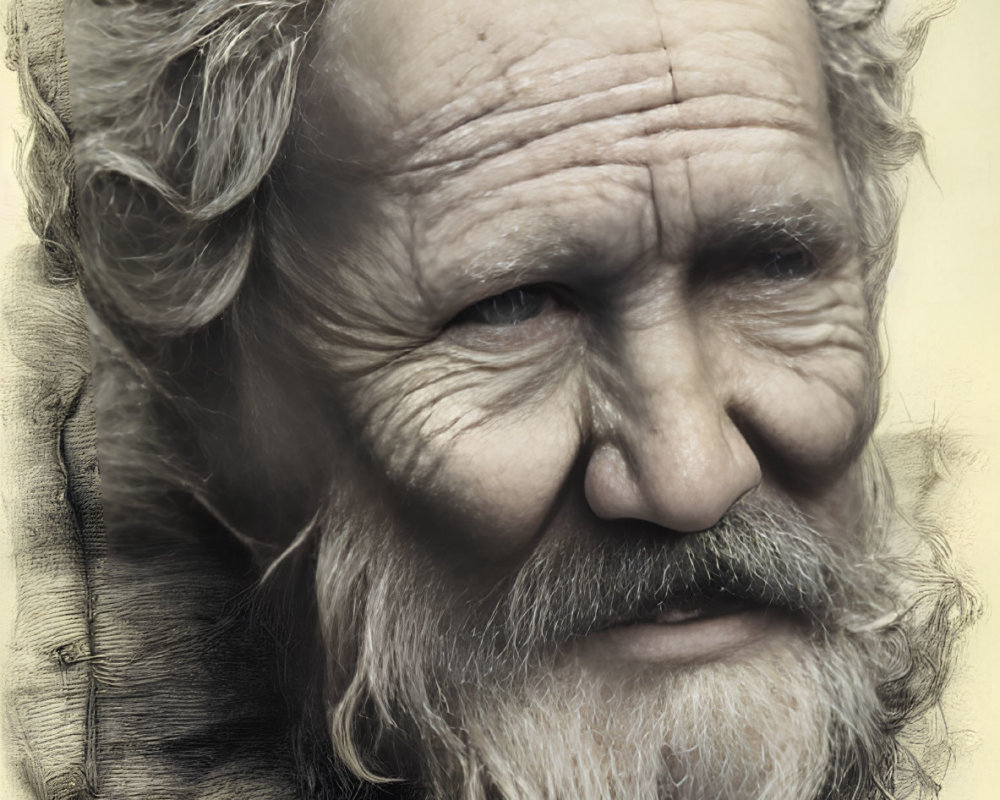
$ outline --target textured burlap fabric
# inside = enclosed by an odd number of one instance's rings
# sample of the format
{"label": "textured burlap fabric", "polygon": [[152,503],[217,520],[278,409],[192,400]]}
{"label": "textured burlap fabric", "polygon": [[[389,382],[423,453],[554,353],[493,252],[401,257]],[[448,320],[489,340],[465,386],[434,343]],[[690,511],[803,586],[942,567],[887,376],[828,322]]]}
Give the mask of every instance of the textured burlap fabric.
{"label": "textured burlap fabric", "polygon": [[8,254],[3,269],[0,406],[2,460],[10,477],[2,486],[3,530],[11,552],[18,597],[13,649],[3,658],[4,735],[19,796],[42,798],[290,797],[294,794],[282,701],[272,674],[273,643],[240,612],[239,595],[246,587],[245,569],[237,571],[224,549],[168,541],[151,553],[108,558],[102,532],[89,349],[81,295],[72,198],[71,120],[60,1],[26,0],[9,4],[7,24],[7,67],[16,71],[29,128],[21,160],[29,217],[40,244]]}

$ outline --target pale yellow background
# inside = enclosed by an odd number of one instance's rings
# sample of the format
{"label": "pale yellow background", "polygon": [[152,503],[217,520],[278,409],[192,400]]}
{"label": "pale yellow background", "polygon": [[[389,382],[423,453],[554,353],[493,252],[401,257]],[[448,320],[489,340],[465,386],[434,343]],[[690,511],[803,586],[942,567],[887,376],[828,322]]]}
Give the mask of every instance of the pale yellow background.
{"label": "pale yellow background", "polygon": [[[925,130],[935,184],[924,169],[914,169],[897,264],[890,284],[886,320],[890,348],[885,429],[893,429],[909,418],[920,423],[936,420],[969,437],[969,445],[981,452],[976,464],[961,476],[953,523],[955,550],[990,599],[1000,598],[1000,440],[1000,85],[1000,3],[995,0],[959,0],[956,10],[935,23],[916,75],[915,112]],[[986,616],[968,640],[967,664],[949,699],[951,728],[975,733],[962,739],[967,750],[946,778],[941,800],[998,800],[1000,790],[1000,618],[988,607]]]}
{"label": "pale yellow background", "polygon": [[[1000,201],[1000,1],[994,0],[961,0],[956,11],[936,23],[917,73],[916,112],[928,134],[929,155],[937,185],[920,168],[914,171],[899,260],[890,287],[887,321],[890,352],[885,429],[893,430],[908,422],[937,420],[968,436],[970,445],[982,455],[962,477],[954,517],[956,551],[989,596],[1000,596],[1000,535],[994,531],[1000,518]],[[969,640],[966,664],[949,699],[951,728],[970,733],[960,737],[964,751],[946,779],[942,800],[1000,800],[1000,668],[1000,619],[990,611]],[[0,263],[28,233],[11,169],[16,86],[13,74],[3,70],[0,76]],[[0,647],[9,633],[14,599],[7,542],[0,539]],[[0,799],[11,797],[9,786],[0,775]],[[0,343],[0,374],[7,353]],[[18,477],[3,474],[0,463],[0,481]]]}
{"label": "pale yellow background", "polygon": [[[13,127],[16,122],[20,128],[21,118],[17,110],[16,76],[4,68],[0,57],[0,306],[7,278],[3,270],[14,248],[31,241],[31,233],[23,211],[24,201],[14,179],[12,165],[14,160],[15,142]],[[7,647],[13,622],[15,590],[7,531],[8,525],[5,505],[0,501],[0,684],[1,688]],[[4,744],[0,736],[0,800],[15,800],[14,791],[5,771]],[[3,462],[3,431],[0,429],[0,496],[4,495],[3,488],[5,482],[16,480],[18,476],[9,474]],[[0,339],[0,390],[2,392],[6,366],[13,355]],[[0,0],[0,19],[6,18],[7,0]],[[6,39],[0,33],[1,54],[6,48]]]}

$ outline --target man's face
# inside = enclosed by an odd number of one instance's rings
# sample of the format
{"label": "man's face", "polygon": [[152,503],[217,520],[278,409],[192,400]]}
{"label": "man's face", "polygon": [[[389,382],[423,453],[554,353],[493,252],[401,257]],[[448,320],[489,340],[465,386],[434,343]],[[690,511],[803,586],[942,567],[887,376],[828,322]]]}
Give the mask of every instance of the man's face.
{"label": "man's face", "polygon": [[[438,714],[470,737],[483,714],[517,728],[487,664],[467,665],[485,652],[508,665],[497,680],[526,718],[540,695],[554,700],[548,716],[582,719],[577,697],[607,708],[582,715],[612,741],[636,725],[651,696],[672,707],[655,732],[657,791],[686,798],[715,789],[727,797],[814,791],[827,759],[829,718],[819,706],[817,636],[833,631],[832,607],[845,599],[824,583],[831,568],[870,548],[860,457],[874,418],[876,358],[851,209],[829,124],[816,35],[807,4],[775,0],[516,0],[502,4],[433,0],[344,1],[327,13],[301,87],[297,145],[278,190],[316,282],[325,317],[312,333],[333,380],[335,413],[348,433],[333,457],[340,495],[331,517],[319,595],[331,652],[332,704],[364,665],[359,618],[392,608],[442,639],[423,643],[436,681],[463,680],[476,691],[441,695],[461,708]],[[372,600],[352,619],[342,608],[347,568],[339,529],[353,526],[356,547],[392,551],[401,597]],[[560,615],[523,639],[497,621],[498,608],[532,608],[542,585],[555,595],[568,583]],[[706,759],[742,746],[749,766],[736,777]],[[620,544],[643,577],[611,573]],[[375,742],[405,764],[413,743]],[[467,646],[446,639],[467,635],[487,641]],[[704,751],[677,766],[684,748]],[[747,709],[729,714],[738,695]],[[780,771],[784,787],[766,783]]]}

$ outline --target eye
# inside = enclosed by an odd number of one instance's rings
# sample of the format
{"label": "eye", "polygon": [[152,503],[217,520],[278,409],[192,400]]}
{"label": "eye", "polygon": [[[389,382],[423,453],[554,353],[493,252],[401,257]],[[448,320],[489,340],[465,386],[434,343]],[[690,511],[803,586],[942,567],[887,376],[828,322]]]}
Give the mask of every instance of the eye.
{"label": "eye", "polygon": [[820,247],[818,252],[792,235],[781,232],[774,233],[765,231],[733,241],[711,244],[695,259],[695,268],[691,273],[694,287],[709,286],[715,283],[750,281],[762,285],[792,284],[812,278],[836,257],[835,253],[830,253],[826,247]]}
{"label": "eye", "polygon": [[554,300],[551,289],[541,285],[515,288],[499,294],[488,297],[466,308],[452,320],[452,325],[473,324],[492,326],[515,326],[539,316],[553,304]]}
{"label": "eye", "polygon": [[789,247],[763,250],[750,256],[749,266],[760,275],[765,278],[778,281],[804,277],[812,274],[816,271],[818,266],[816,260],[809,251],[801,247]]}

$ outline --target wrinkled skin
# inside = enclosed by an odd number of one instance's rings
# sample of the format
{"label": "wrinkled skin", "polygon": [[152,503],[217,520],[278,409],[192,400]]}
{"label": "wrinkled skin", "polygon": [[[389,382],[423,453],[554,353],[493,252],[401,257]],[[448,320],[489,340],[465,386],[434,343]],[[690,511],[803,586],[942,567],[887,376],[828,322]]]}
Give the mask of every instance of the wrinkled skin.
{"label": "wrinkled skin", "polygon": [[[533,541],[562,502],[578,501],[591,521],[639,519],[676,532],[706,529],[747,492],[793,498],[832,532],[848,528],[856,475],[851,467],[872,423],[874,353],[850,206],[834,150],[810,15],[804,2],[631,2],[459,3],[357,3],[323,31],[302,101],[308,127],[286,192],[314,253],[330,257],[327,272],[341,324],[360,327],[350,342],[330,346],[331,369],[350,378],[346,400],[380,469],[442,507],[461,508],[475,524],[476,541],[459,541],[491,558],[515,556]],[[314,178],[349,160],[367,177],[366,203],[379,263],[339,255],[333,203],[325,204]],[[526,294],[475,305],[519,287],[530,287]],[[364,138],[345,132],[344,117]]]}
{"label": "wrinkled skin", "polygon": [[[323,21],[299,94],[299,116],[278,194],[314,271],[325,317],[308,334],[329,367],[333,414],[350,434],[329,449],[331,469],[360,502],[395,508],[399,532],[418,541],[457,583],[474,590],[482,575],[508,575],[545,537],[657,535],[667,538],[708,528],[747,495],[797,507],[835,550],[850,551],[860,536],[861,454],[875,417],[877,357],[852,214],[829,123],[815,32],[806,4],[779,0],[517,0],[503,4],[416,0],[344,3]],[[792,660],[800,626],[775,625],[719,648],[706,633],[703,659]],[[593,660],[619,671],[612,640]]]}

